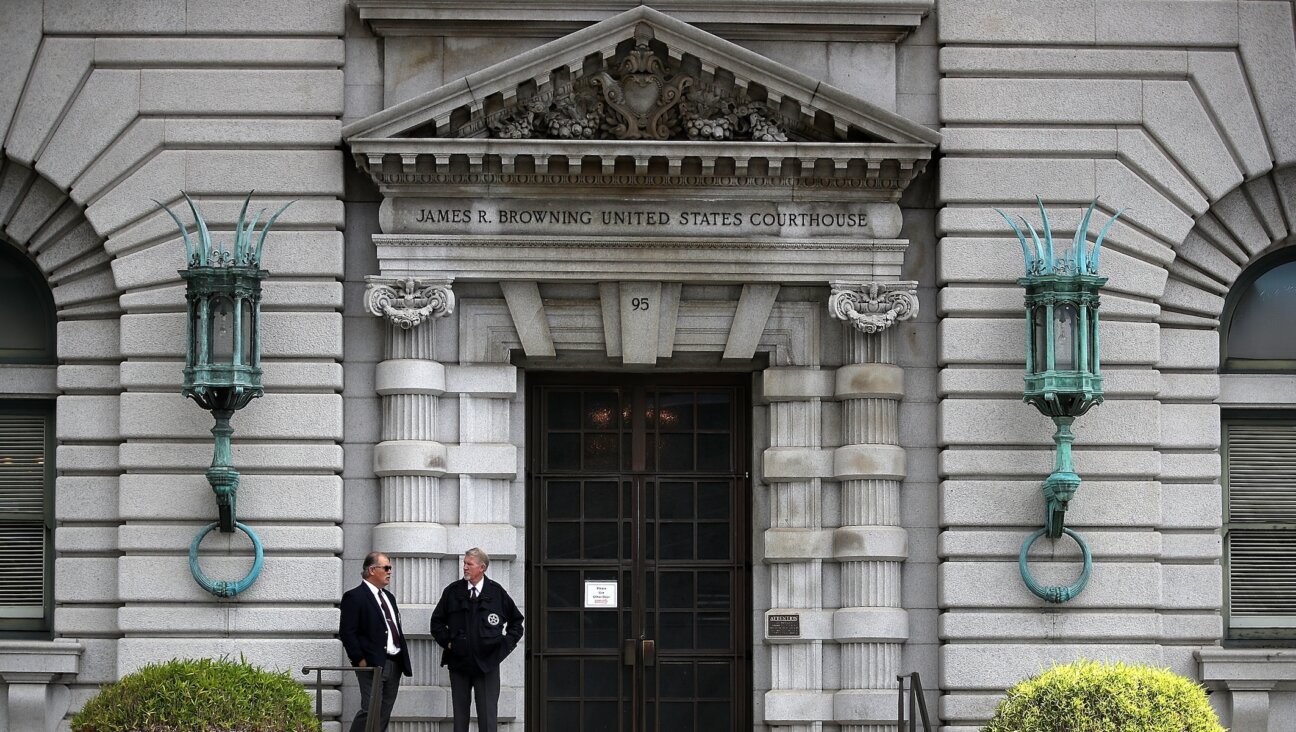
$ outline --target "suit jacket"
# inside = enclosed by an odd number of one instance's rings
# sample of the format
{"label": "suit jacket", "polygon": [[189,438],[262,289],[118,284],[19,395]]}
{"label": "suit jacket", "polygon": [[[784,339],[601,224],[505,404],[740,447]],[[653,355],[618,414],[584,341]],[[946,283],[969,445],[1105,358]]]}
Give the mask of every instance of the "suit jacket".
{"label": "suit jacket", "polygon": [[[368,666],[381,668],[387,658],[386,648],[387,626],[381,606],[368,585],[363,582],[358,586],[348,591],[342,596],[340,622],[338,635],[344,646],[351,665],[357,665],[362,658]],[[395,659],[406,676],[413,676],[407,638],[402,643],[399,655]],[[394,595],[383,588],[384,595],[391,608],[397,628],[404,637],[404,632]]]}
{"label": "suit jacket", "polygon": [[499,665],[514,649],[522,638],[524,617],[502,585],[486,577],[483,582],[480,598],[471,601],[467,579],[460,579],[446,587],[430,618],[430,631],[436,642],[444,649],[441,664],[456,672],[475,675],[488,673]]}

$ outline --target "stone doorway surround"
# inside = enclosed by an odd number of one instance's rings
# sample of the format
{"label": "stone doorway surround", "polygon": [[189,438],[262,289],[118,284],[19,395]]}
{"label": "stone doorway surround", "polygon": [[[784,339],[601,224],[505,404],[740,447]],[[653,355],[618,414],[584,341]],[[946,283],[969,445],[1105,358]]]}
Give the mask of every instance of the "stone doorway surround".
{"label": "stone doorway surround", "polygon": [[[928,160],[939,137],[917,125],[669,16],[640,6],[354,123],[343,129],[354,158],[384,194],[375,242],[379,271],[367,280],[366,308],[386,321],[385,357],[374,373],[384,426],[373,456],[383,498],[372,542],[389,553],[402,575],[399,593],[411,628],[422,628],[440,587],[457,574],[458,556],[466,546],[481,545],[495,557],[491,572],[520,593],[524,583],[524,382],[526,368],[741,370],[759,372],[754,392],[754,607],[762,614],[798,615],[799,636],[769,638],[763,616],[753,632],[757,724],[808,730],[832,720],[855,732],[874,730],[894,716],[894,684],[908,625],[900,600],[900,566],[908,552],[897,505],[905,458],[896,433],[904,376],[893,360],[888,326],[917,313],[916,285],[899,279],[907,242],[901,239],[900,194]],[[450,705],[430,639],[410,634],[422,665],[400,699],[395,718],[447,719]],[[705,117],[705,98],[674,109],[668,90],[702,90],[750,120],[728,140],[685,140],[680,126]],[[630,112],[599,126],[588,138],[554,139],[562,125],[597,104],[605,120],[626,99]],[[512,660],[504,667],[501,718],[522,719],[523,666]],[[823,495],[840,493],[840,523],[824,523]],[[822,577],[840,578],[840,602],[826,602]]]}

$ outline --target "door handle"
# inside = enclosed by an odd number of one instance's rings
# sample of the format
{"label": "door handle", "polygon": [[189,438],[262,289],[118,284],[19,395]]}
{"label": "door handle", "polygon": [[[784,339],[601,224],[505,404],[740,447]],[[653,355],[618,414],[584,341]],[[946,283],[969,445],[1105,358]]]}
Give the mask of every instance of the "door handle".
{"label": "door handle", "polygon": [[624,639],[622,652],[623,665],[634,666],[641,660],[644,666],[655,666],[655,641],[647,639]]}

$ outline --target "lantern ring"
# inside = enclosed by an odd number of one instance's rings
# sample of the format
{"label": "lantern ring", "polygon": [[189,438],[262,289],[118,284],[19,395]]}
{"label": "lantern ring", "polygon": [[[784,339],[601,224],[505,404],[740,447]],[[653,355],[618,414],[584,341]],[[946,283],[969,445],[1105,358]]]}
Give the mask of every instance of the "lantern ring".
{"label": "lantern ring", "polygon": [[1019,556],[1019,570],[1024,582],[1033,594],[1047,602],[1056,603],[1066,602],[1079,594],[1086,586],[1090,578],[1093,568],[1091,550],[1078,533],[1069,528],[1062,527],[1062,533],[1071,536],[1081,548],[1083,559],[1083,569],[1078,579],[1069,586],[1047,586],[1039,584],[1032,576],[1028,566],[1027,555],[1034,542],[1047,533],[1047,528],[1041,528],[1030,535],[1023,544]]}
{"label": "lantern ring", "polygon": [[216,521],[205,526],[195,537],[191,543],[189,551],[189,565],[193,578],[206,591],[218,597],[233,597],[250,587],[256,580],[263,566],[263,549],[260,539],[251,528],[240,522],[234,522],[234,527],[247,535],[252,542],[254,548],[255,558],[253,565],[247,576],[235,582],[221,581],[214,581],[207,578],[200,568],[198,558],[199,546],[205,536],[219,525]]}

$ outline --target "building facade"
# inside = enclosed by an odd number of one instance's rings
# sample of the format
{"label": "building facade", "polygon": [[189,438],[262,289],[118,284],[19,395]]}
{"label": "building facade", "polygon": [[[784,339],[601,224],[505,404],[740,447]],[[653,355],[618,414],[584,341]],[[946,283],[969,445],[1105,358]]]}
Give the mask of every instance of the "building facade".
{"label": "building facade", "polygon": [[[976,730],[1011,684],[1052,664],[1084,657],[1153,663],[1200,680],[1233,730],[1282,730],[1296,717],[1295,578],[1296,472],[1296,247],[1296,45],[1292,3],[1279,0],[988,1],[536,3],[352,0],[257,2],[18,0],[2,8],[0,107],[0,578],[0,729],[57,730],[102,684],[169,657],[240,655],[274,669],[343,664],[336,604],[371,548],[390,555],[415,667],[393,714],[399,732],[448,730],[449,687],[426,623],[442,586],[458,576],[462,551],[478,545],[529,618],[522,650],[504,665],[501,717],[511,729],[894,730],[898,675],[919,671],[937,726]],[[1052,422],[1021,402],[1026,338],[1021,249],[996,209],[1041,225],[1036,195],[1047,205],[1053,235],[1069,241],[1095,197],[1101,222],[1125,208],[1103,240],[1100,348],[1106,401],[1075,422],[1075,468],[1084,480],[1066,520],[1092,548],[1093,576],[1075,599],[1050,604],[1027,590],[1016,558],[1025,538],[1045,524],[1040,484],[1053,466]],[[195,199],[216,240],[230,240],[248,190],[257,208],[292,202],[265,242],[261,334],[264,394],[233,417],[238,519],[260,536],[265,565],[248,590],[224,599],[203,590],[189,571],[190,542],[218,513],[207,481],[213,416],[179,395],[186,348],[183,242],[164,205]],[[247,575],[254,549],[244,533],[208,533],[197,553],[205,577],[231,581]],[[1068,584],[1080,571],[1080,549],[1068,539],[1036,541],[1028,565],[1041,582]],[[333,729],[356,711],[355,684],[326,674],[323,707]]]}

